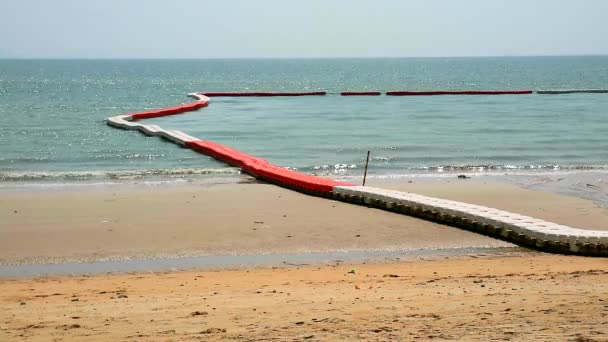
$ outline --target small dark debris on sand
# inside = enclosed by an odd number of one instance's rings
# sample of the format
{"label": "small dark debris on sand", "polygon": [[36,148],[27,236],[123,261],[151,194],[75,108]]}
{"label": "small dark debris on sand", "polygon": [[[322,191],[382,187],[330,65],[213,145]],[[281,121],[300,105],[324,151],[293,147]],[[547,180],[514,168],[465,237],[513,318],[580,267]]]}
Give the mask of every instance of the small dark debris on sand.
{"label": "small dark debris on sand", "polygon": [[208,334],[225,333],[226,331],[226,329],[224,328],[209,328],[200,332],[200,334]]}

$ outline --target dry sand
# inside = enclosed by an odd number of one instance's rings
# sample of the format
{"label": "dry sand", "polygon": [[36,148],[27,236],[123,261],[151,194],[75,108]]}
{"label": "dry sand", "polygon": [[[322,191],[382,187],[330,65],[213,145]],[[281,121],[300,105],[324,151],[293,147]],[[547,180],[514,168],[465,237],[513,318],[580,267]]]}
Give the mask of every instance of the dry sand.
{"label": "dry sand", "polygon": [[0,280],[0,340],[46,341],[67,339],[108,341],[247,340],[433,340],[608,341],[608,263],[607,259],[538,255],[532,257],[470,258],[373,265],[348,265],[296,268],[183,272],[154,274],[104,275],[90,277],[48,278],[29,280]]}
{"label": "dry sand", "polygon": [[[461,230],[401,215],[305,195],[266,184],[235,184],[214,186],[126,188],[117,187],[99,190],[79,190],[0,192],[0,263],[5,264],[113,258],[234,254],[271,253],[299,253],[312,251],[422,249],[473,247],[507,247],[511,244]],[[389,186],[441,197],[483,204],[579,227],[608,228],[608,209],[599,208],[589,200],[522,189],[511,185],[467,182],[448,184],[434,184]]]}

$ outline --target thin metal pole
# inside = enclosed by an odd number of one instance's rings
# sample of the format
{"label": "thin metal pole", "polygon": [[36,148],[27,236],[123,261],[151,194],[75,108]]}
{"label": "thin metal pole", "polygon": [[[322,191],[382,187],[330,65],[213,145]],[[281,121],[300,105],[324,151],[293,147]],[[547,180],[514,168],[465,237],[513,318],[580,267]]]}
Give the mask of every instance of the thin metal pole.
{"label": "thin metal pole", "polygon": [[367,174],[368,168],[369,159],[370,155],[370,151],[368,151],[367,154],[366,162],[365,166],[364,175],[362,186],[365,186]]}

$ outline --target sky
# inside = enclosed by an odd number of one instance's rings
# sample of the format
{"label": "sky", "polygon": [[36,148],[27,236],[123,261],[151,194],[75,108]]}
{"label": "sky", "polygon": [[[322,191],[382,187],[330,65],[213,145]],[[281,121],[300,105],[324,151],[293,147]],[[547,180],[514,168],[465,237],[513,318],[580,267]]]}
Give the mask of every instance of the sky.
{"label": "sky", "polygon": [[608,55],[608,0],[602,0],[356,0],[133,0],[0,0],[0,58],[298,58],[321,57],[394,57],[564,55]]}

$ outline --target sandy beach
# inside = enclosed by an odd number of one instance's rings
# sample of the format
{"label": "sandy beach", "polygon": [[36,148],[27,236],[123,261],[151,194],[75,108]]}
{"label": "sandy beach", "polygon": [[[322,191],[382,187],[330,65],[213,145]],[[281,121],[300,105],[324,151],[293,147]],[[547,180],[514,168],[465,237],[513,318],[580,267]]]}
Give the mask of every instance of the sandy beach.
{"label": "sandy beach", "polygon": [[[608,341],[607,260],[521,252],[514,245],[473,233],[396,214],[304,195],[266,184],[235,184],[210,186],[180,186],[114,187],[0,192],[0,261],[5,265],[74,261],[190,256],[273,253],[282,254],[348,250],[423,250],[487,247],[491,249],[512,248],[514,252],[502,256],[492,253],[426,257],[358,262],[350,260],[253,268],[249,266],[114,274],[0,278],[0,340],[160,340],[430,340],[541,340]],[[487,205],[582,228],[607,229],[608,211],[585,199],[524,189],[508,184],[467,180],[423,183],[370,184],[434,196]]]}
{"label": "sandy beach", "polygon": [[[401,215],[305,195],[266,184],[234,184],[211,186],[155,186],[140,188],[119,187],[96,189],[0,192],[0,211],[3,215],[0,230],[0,264],[38,263],[174,256],[273,253],[300,253],[339,250],[382,250],[481,247],[508,247],[512,244],[465,231]],[[486,205],[581,228],[608,229],[608,209],[599,207],[590,201],[567,196],[522,189],[508,184],[468,181],[464,182],[392,185],[379,184],[383,186]]]}
{"label": "sandy beach", "polygon": [[0,340],[46,341],[51,340],[120,340],[153,341],[180,340],[319,340],[429,340],[608,341],[608,267],[606,259],[539,255],[531,257],[471,258],[362,265],[340,265],[258,269],[105,275],[89,277],[58,277],[18,280],[0,280]]}

